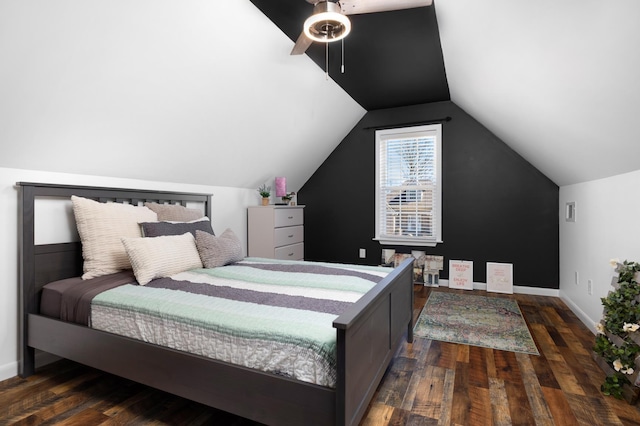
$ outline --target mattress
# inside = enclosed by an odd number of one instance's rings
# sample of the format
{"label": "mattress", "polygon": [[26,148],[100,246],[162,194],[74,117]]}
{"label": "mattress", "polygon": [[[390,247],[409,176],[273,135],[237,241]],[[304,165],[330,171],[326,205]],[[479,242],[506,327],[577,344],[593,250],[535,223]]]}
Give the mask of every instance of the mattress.
{"label": "mattress", "polygon": [[[163,346],[327,387],[336,387],[336,332],[332,324],[335,319],[390,272],[390,268],[295,261],[279,261],[268,259],[249,258],[235,264],[213,269],[197,269],[154,280],[144,287],[122,274],[115,274],[117,283],[100,293],[96,290],[74,291],[85,295],[74,299],[85,301],[91,298],[89,325],[93,328]],[[65,285],[73,288],[74,282]],[[110,286],[102,282],[101,287]]]}

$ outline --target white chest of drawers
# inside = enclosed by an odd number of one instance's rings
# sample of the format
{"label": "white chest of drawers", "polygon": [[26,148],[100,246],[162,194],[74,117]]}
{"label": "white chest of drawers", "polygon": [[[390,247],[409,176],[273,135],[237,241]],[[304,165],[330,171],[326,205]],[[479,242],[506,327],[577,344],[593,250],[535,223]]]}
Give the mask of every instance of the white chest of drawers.
{"label": "white chest of drawers", "polygon": [[285,206],[271,205],[269,206],[252,206],[248,208],[248,256],[253,257],[273,258],[283,260],[302,260],[304,256],[304,206]]}

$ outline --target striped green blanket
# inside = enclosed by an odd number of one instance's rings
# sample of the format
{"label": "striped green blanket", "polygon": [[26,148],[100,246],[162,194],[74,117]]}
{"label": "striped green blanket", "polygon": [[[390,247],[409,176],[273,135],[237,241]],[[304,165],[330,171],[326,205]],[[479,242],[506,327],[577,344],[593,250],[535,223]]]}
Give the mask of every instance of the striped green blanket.
{"label": "striped green blanket", "polygon": [[213,269],[198,269],[155,280],[144,286],[129,284],[103,292],[92,300],[90,327],[160,345],[324,386],[335,387],[336,375],[336,332],[331,324],[340,314],[390,272],[390,268],[297,261],[279,261],[268,259],[249,258],[235,264]]}

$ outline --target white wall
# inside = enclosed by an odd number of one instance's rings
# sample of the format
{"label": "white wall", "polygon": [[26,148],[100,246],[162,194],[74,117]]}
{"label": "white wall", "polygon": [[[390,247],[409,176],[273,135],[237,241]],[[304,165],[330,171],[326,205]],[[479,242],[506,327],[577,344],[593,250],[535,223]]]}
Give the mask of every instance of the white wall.
{"label": "white wall", "polygon": [[234,188],[146,181],[139,180],[82,175],[0,168],[0,252],[0,380],[15,376],[18,370],[18,317],[19,313],[18,288],[18,191],[15,186],[15,182],[38,182],[128,188],[151,189],[205,193],[212,193],[212,223],[215,233],[220,234],[227,228],[231,228],[238,236],[243,243],[246,255],[246,206],[259,204],[259,197],[255,189],[240,189]]}
{"label": "white wall", "polygon": [[[640,170],[594,181],[560,187],[560,294],[586,325],[594,331],[594,324],[601,319],[602,312],[601,297],[605,297],[611,289],[611,282],[614,272],[609,263],[610,259],[617,258],[621,260],[640,261],[640,198],[638,188],[640,188]],[[564,209],[567,202],[576,202],[576,222],[565,222]],[[592,294],[588,294],[588,280],[592,280],[593,286]],[[578,284],[575,283],[575,271],[578,271]]]}
{"label": "white wall", "polygon": [[0,167],[27,169],[243,188],[255,188],[277,176],[286,176],[290,191],[297,191],[366,112],[306,55],[290,56],[294,43],[248,0],[213,1],[209,0],[31,0],[0,2]]}

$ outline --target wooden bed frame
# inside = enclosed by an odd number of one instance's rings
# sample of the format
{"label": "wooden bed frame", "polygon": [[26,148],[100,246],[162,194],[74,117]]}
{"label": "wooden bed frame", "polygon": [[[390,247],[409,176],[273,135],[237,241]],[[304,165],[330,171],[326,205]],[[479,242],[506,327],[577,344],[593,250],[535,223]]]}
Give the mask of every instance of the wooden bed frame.
{"label": "wooden bed frame", "polygon": [[82,256],[80,243],[34,245],[35,198],[54,198],[67,199],[73,195],[104,201],[125,202],[133,204],[150,201],[185,204],[189,202],[204,203],[205,213],[211,218],[211,195],[205,194],[30,183],[18,183],[20,200],[20,286],[21,308],[20,376],[25,377],[35,372],[35,349],[51,353],[155,388],[263,423],[275,425],[317,424],[322,425],[354,425],[359,423],[405,332],[409,341],[413,340],[413,299],[412,262],[407,260],[333,322],[337,335],[337,387],[333,389],[294,380],[158,346],[39,315],[39,300],[42,286],[50,281],[82,275]]}

